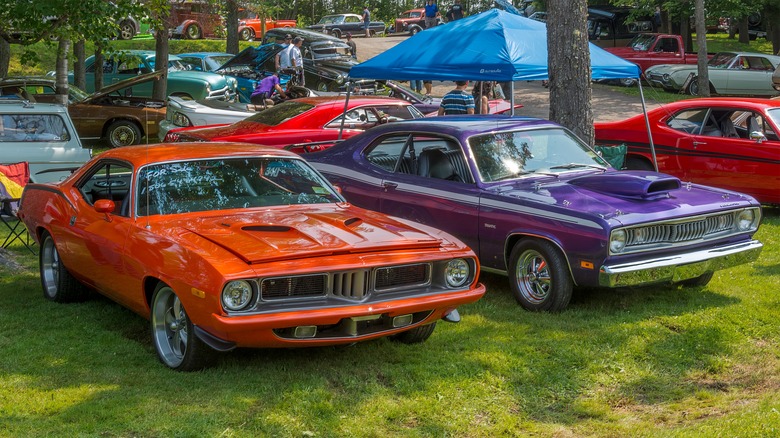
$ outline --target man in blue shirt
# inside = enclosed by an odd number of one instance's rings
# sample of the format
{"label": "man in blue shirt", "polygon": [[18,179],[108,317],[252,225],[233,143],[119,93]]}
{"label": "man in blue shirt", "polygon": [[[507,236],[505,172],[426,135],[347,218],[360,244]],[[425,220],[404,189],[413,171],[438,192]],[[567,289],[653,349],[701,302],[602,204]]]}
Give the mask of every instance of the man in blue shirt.
{"label": "man in blue shirt", "polygon": [[438,7],[435,0],[428,0],[424,8],[425,10],[425,23],[426,29],[434,27],[438,24],[438,18],[440,14]]}
{"label": "man in blue shirt", "polygon": [[456,81],[456,88],[443,96],[440,107],[438,110],[438,115],[474,114],[475,110],[475,102],[473,96],[465,91],[469,81]]}
{"label": "man in blue shirt", "polygon": [[365,31],[365,35],[366,37],[370,37],[370,32],[369,28],[370,24],[370,12],[368,8],[368,5],[365,5],[364,8],[362,17],[363,19],[363,24]]}

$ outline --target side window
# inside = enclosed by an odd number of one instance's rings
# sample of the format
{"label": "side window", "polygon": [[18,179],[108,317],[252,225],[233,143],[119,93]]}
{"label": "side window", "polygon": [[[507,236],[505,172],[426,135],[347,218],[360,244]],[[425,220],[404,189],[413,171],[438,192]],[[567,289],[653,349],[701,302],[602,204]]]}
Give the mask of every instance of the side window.
{"label": "side window", "polygon": [[202,65],[200,59],[196,58],[181,58],[180,60],[182,64],[184,64],[189,70],[198,71],[203,71]]}
{"label": "side window", "polygon": [[707,109],[691,109],[679,113],[670,118],[667,125],[672,129],[690,134],[698,134],[700,131],[707,115]]}
{"label": "side window", "polygon": [[96,167],[89,177],[84,180],[79,184],[78,188],[83,198],[88,204],[93,205],[97,200],[105,199],[113,201],[115,205],[114,214],[122,216],[129,217],[130,215],[129,189],[131,181],[132,171],[131,167],[127,164],[114,162],[107,162]]}
{"label": "side window", "polygon": [[439,137],[409,134],[384,137],[364,154],[368,162],[384,171],[397,173],[417,175],[422,177],[463,182],[472,182],[473,180],[462,149],[454,140]]}

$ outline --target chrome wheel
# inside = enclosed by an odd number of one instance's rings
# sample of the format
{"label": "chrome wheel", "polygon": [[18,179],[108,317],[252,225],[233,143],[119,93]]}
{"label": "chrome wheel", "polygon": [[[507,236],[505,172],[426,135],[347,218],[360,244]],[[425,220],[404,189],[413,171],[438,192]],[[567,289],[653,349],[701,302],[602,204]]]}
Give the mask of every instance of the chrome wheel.
{"label": "chrome wheel", "polygon": [[516,299],[520,305],[529,310],[559,311],[564,309],[570,301],[573,291],[573,283],[566,259],[558,248],[550,242],[544,240],[526,239],[517,243],[511,253],[508,273],[511,287]]}
{"label": "chrome wheel", "polygon": [[54,241],[49,232],[43,232],[41,239],[41,246],[39,256],[39,269],[44,298],[52,301],[61,303],[77,301],[83,298],[85,294],[82,286],[70,273],[62,263]]}
{"label": "chrome wheel", "polygon": [[243,28],[240,35],[242,40],[247,41],[252,41],[254,37],[253,33],[249,28],[245,28],[244,30]]}
{"label": "chrome wheel", "polygon": [[196,40],[201,38],[201,31],[200,29],[197,25],[194,24],[190,25],[185,29],[185,33],[188,39]]}
{"label": "chrome wheel", "polygon": [[188,316],[183,304],[172,288],[160,282],[154,293],[151,305],[150,323],[152,339],[160,361],[170,368],[181,371],[191,371],[201,369],[209,365],[214,358],[214,351],[200,340],[195,334],[193,325]]}
{"label": "chrome wheel", "polygon": [[516,269],[517,275],[516,279],[520,292],[525,300],[531,303],[536,304],[543,302],[548,298],[552,282],[548,264],[542,255],[535,251],[530,250],[525,252],[520,256]]}
{"label": "chrome wheel", "polygon": [[40,253],[40,271],[44,295],[52,301],[57,295],[57,285],[59,284],[60,268],[61,270],[59,256],[53,241],[48,235],[41,244]]}
{"label": "chrome wheel", "polygon": [[139,128],[134,123],[126,121],[116,121],[108,129],[107,136],[111,147],[118,147],[131,145],[140,143],[141,133]]}
{"label": "chrome wheel", "polygon": [[128,22],[123,22],[120,27],[120,32],[119,36],[121,40],[128,40],[132,39],[135,35],[135,28]]}
{"label": "chrome wheel", "polygon": [[169,367],[176,368],[181,365],[184,360],[190,336],[189,329],[189,321],[186,313],[178,297],[171,288],[166,286],[161,288],[155,293],[152,310],[151,320],[154,342],[161,360]]}

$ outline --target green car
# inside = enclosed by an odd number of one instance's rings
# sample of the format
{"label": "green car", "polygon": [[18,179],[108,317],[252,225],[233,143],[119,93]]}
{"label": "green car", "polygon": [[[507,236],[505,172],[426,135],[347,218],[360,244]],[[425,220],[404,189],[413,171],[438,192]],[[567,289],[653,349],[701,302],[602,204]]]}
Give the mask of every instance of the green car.
{"label": "green car", "polygon": [[[172,96],[195,100],[211,100],[234,101],[237,95],[237,82],[235,78],[227,77],[214,73],[190,70],[177,56],[169,55],[167,93]],[[106,86],[119,81],[154,71],[155,65],[155,51],[130,50],[121,52],[105,58],[103,65],[103,81]],[[94,92],[94,75],[96,68],[94,55],[85,60],[86,70],[86,90],[89,94]],[[133,96],[151,97],[153,84],[149,82],[132,88]],[[73,84],[73,74],[71,71],[68,76],[69,83]]]}

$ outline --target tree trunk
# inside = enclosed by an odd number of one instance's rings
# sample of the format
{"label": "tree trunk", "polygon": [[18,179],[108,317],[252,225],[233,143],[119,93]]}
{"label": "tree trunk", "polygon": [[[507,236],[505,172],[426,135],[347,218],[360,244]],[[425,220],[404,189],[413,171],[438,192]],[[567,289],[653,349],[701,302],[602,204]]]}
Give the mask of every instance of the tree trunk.
{"label": "tree trunk", "polygon": [[587,0],[548,0],[547,5],[548,16],[547,27],[548,61],[550,100],[550,119],[571,130],[586,143],[593,145],[594,141],[593,115],[591,105],[591,79],[587,24]]}
{"label": "tree trunk", "polygon": [[738,19],[738,27],[739,37],[738,42],[745,44],[749,44],[750,41],[749,36],[749,29],[748,18],[749,17],[745,16]]}
{"label": "tree trunk", "polygon": [[75,59],[74,62],[74,86],[82,90],[86,89],[85,60],[85,40],[79,40],[74,45],[73,51]]}
{"label": "tree trunk", "polygon": [[55,102],[66,106],[68,102],[68,54],[70,47],[70,41],[66,39],[60,39],[57,54],[55,71],[56,85],[56,91]]}
{"label": "tree trunk", "polygon": [[6,39],[0,38],[0,78],[7,77],[9,68],[11,52],[10,51],[10,44]]}
{"label": "tree trunk", "polygon": [[766,21],[768,24],[767,35],[767,39],[772,42],[772,52],[780,55],[780,5],[775,6],[769,6],[765,9],[766,17]]}
{"label": "tree trunk", "polygon": [[95,67],[94,80],[94,90],[99,90],[103,88],[104,82],[104,73],[103,66],[105,62],[105,58],[103,52],[103,48],[102,44],[98,44],[95,48],[95,56],[94,63]]}
{"label": "tree trunk", "polygon": [[697,58],[699,95],[702,97],[710,97],[709,81],[708,76],[708,64],[706,37],[706,28],[705,17],[704,0],[696,0],[695,7],[695,17],[696,37],[698,49]]}
{"label": "tree trunk", "polygon": [[155,34],[156,42],[155,65],[155,71],[162,71],[164,72],[160,79],[154,82],[152,98],[165,101],[167,97],[167,69],[169,57],[169,48],[167,16],[162,18],[162,23]]}
{"label": "tree trunk", "polygon": [[238,16],[238,5],[236,0],[227,0],[226,3],[227,10],[226,19],[226,53],[237,54],[239,53]]}

